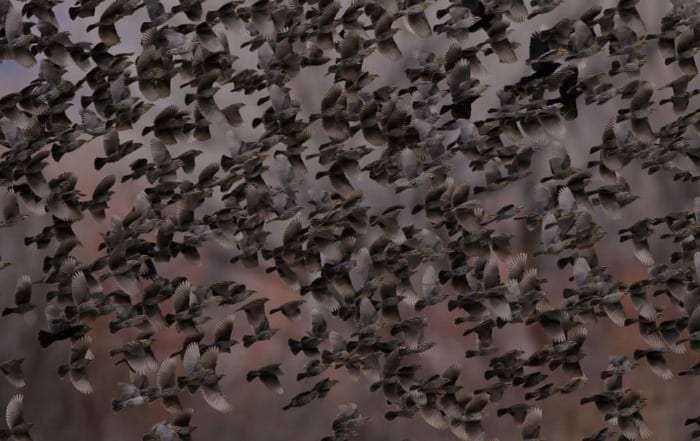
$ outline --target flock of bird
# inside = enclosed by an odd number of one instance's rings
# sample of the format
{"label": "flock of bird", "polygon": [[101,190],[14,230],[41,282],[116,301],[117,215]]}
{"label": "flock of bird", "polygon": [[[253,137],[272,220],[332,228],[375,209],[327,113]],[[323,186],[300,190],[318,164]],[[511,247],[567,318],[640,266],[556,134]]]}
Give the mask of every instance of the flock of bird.
{"label": "flock of bird", "polygon": [[[0,98],[2,227],[12,227],[42,215],[48,226],[23,242],[46,253],[42,275],[22,275],[17,281],[13,302],[4,296],[3,321],[42,308],[46,319],[37,337],[41,346],[62,345],[68,361],[56,369],[81,394],[91,394],[92,329],[99,317],[109,316],[109,333],[130,335],[130,341],[108,353],[130,374],[112,403],[113,411],[159,402],[173,417],[157,424],[143,440],[191,440],[193,409],[183,405],[183,395],[198,394],[214,409],[226,413],[234,407],[219,382],[231,374],[216,368],[219,357],[243,357],[261,342],[282,337],[269,318],[311,321],[307,335],[287,339],[290,351],[308,358],[306,368],[295,376],[305,389],[288,400],[285,410],[323,399],[344,376],[364,380],[388,405],[386,420],[416,417],[465,441],[489,440],[481,421],[486,410],[513,421],[525,441],[538,440],[546,416],[536,402],[572,392],[599,374],[581,369],[588,330],[602,320],[637,329],[647,347],[611,357],[598,393],[580,400],[596,405],[602,428],[587,441],[645,439],[652,433],[643,416],[646,398],[624,384],[629,371],[649,369],[662,379],[700,374],[700,364],[673,373],[665,359],[700,348],[700,197],[685,211],[630,222],[620,212],[639,198],[622,174],[624,168],[671,176],[678,186],[697,186],[700,154],[695,55],[700,49],[700,4],[695,0],[675,0],[654,35],[637,11],[639,0],[619,0],[541,28],[531,36],[526,60],[510,33],[527,20],[553,12],[563,0],[473,0],[427,1],[231,0],[214,9],[202,0],[182,0],[172,7],[158,0],[78,0],[67,9],[73,26],[84,26],[92,41],[77,41],[58,25],[55,0],[0,1],[0,60],[39,70],[29,86]],[[263,296],[232,279],[198,287],[185,277],[165,278],[161,269],[176,257],[199,262],[202,246],[211,241],[231,252],[231,263],[277,275],[297,290],[298,298],[285,302]],[[487,386],[475,391],[460,382],[461,364],[434,375],[423,375],[420,362],[437,343],[425,338],[428,308],[459,313],[454,322],[477,340],[467,345],[464,364],[478,356],[488,361]],[[561,138],[566,122],[613,99],[623,104],[579,168],[575,166]],[[597,259],[596,244],[603,239],[624,242],[649,275],[632,283],[619,282]],[[497,90],[499,105],[478,121],[472,114],[486,90],[487,60],[523,64],[523,77]],[[90,195],[77,190],[81,172],[53,173],[46,166],[67,164],[92,142],[101,142],[105,153],[93,162],[101,179]],[[176,145],[213,142],[218,132],[241,130],[245,124],[259,133],[213,163],[202,164],[204,147],[171,154]],[[494,335],[518,325],[542,329],[549,343],[534,352],[495,347]],[[319,108],[304,109],[289,82],[310,69],[334,78],[333,86],[319,95]],[[30,440],[34,415],[24,418],[22,393],[10,398],[0,439]],[[367,420],[354,403],[341,407],[327,440],[350,440]],[[368,202],[358,183],[368,182],[414,196],[414,204],[377,208]],[[401,29],[425,40],[440,36],[452,42],[444,54],[424,51],[411,59],[395,36]],[[403,65],[408,87],[378,84],[382,76],[366,69],[364,60],[375,55]],[[531,186],[534,208],[510,204],[489,212],[486,202],[513,184]],[[551,256],[573,283],[559,295],[537,271],[538,256]],[[651,54],[659,54],[677,78],[662,89],[639,76]],[[119,27],[133,22],[145,6],[140,53],[119,53]],[[244,376],[282,395],[283,366],[270,363]],[[533,256],[518,250],[500,225],[520,224],[537,239]],[[182,338],[178,352],[159,359],[153,347],[156,335],[172,326]],[[141,186],[128,213],[109,207],[112,196],[128,180]],[[80,241],[74,227],[85,215],[103,223],[100,240]],[[7,381],[17,388],[25,387],[21,354],[0,364]],[[226,97],[251,95],[264,110],[249,121],[244,104],[217,105]],[[650,246],[652,236],[675,250],[668,261],[660,262]],[[247,50],[257,55],[257,68],[240,68],[238,54]],[[648,117],[662,111],[675,113],[670,123],[654,128]],[[101,254],[94,261],[80,261],[74,254],[80,246]],[[609,218],[630,224],[615,235],[602,227]],[[545,154],[547,174],[534,181],[533,169]],[[505,390],[520,390],[521,402],[502,402]],[[224,316],[212,332],[203,325],[215,312]],[[322,189],[328,178],[328,191],[301,192],[302,183]],[[233,339],[243,315],[251,328]],[[563,384],[550,379],[558,369],[569,379]],[[46,287],[46,300],[37,300],[36,285]],[[249,37],[232,45],[233,30]],[[281,241],[272,240],[271,231],[283,229]],[[687,425],[700,424],[700,417],[688,415]],[[114,173],[131,160],[127,175]],[[68,79],[74,71],[84,72],[77,82]],[[150,148],[147,158],[129,158]],[[468,179],[454,172],[469,169]]]}

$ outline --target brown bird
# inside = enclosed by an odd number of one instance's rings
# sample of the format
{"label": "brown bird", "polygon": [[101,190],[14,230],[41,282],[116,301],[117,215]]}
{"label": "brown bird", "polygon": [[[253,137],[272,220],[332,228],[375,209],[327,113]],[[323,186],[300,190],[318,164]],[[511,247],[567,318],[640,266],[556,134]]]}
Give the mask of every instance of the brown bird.
{"label": "brown bird", "polygon": [[293,301],[286,302],[278,307],[270,310],[270,314],[274,314],[280,311],[283,315],[291,320],[297,321],[301,319],[302,312],[300,307],[306,302],[303,300],[291,300]]}
{"label": "brown bird", "polygon": [[266,365],[259,369],[250,371],[246,375],[246,380],[250,382],[257,378],[270,390],[277,394],[283,394],[284,392],[278,377],[282,375],[282,372],[280,368],[281,364],[280,363]]}
{"label": "brown bird", "polygon": [[0,430],[0,437],[4,439],[12,439],[18,441],[31,441],[32,439],[29,432],[34,424],[25,421],[23,409],[23,404],[24,396],[21,394],[17,394],[12,397],[8,403],[5,412],[8,429]]}
{"label": "brown bird", "polygon": [[62,379],[67,374],[73,387],[81,393],[87,395],[93,393],[93,388],[87,376],[87,366],[95,359],[94,355],[90,349],[90,345],[93,340],[88,336],[84,336],[73,342],[72,341],[70,356],[68,365],[59,366],[58,373]]}
{"label": "brown bird", "polygon": [[15,307],[8,307],[4,309],[2,315],[5,316],[11,314],[23,314],[36,308],[36,305],[31,303],[32,285],[31,279],[27,274],[18,279],[16,284],[14,297],[15,297]]}
{"label": "brown bird", "polygon": [[10,360],[0,363],[0,369],[9,383],[17,388],[23,388],[26,384],[23,372],[22,365],[24,359],[20,358]]}
{"label": "brown bird", "polygon": [[216,373],[216,368],[218,356],[218,349],[215,347],[210,347],[201,355],[198,342],[191,342],[183,354],[183,365],[186,375],[183,377],[178,377],[177,382],[179,387],[187,387],[190,392],[194,392],[201,387],[202,395],[206,403],[217,411],[225,413],[232,410],[232,406],[223,394],[218,383],[224,375]]}

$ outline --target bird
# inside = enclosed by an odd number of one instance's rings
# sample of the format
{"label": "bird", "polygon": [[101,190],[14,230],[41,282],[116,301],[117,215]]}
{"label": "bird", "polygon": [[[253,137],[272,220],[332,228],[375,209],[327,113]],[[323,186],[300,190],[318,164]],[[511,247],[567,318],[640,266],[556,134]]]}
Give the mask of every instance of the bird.
{"label": "bird", "polygon": [[306,302],[303,300],[295,300],[297,299],[286,302],[278,307],[270,309],[270,314],[274,314],[280,312],[286,317],[292,320],[299,321],[301,318],[302,311],[300,307]]}
{"label": "bird", "polygon": [[126,363],[131,370],[140,374],[147,374],[154,371],[158,368],[158,363],[151,347],[153,340],[152,338],[142,338],[140,339],[131,341],[119,348],[113,349],[109,351],[110,356],[114,357],[120,355],[125,357],[116,363]]}
{"label": "bird", "polygon": [[87,366],[93,361],[95,357],[89,347],[93,340],[87,335],[71,343],[70,359],[68,364],[59,366],[58,373],[61,378],[67,375],[73,387],[81,393],[86,395],[93,393],[93,387],[87,376]]}
{"label": "bird", "polygon": [[4,361],[0,365],[0,369],[9,383],[17,388],[21,388],[26,385],[26,381],[24,375],[22,365],[24,360],[25,359],[21,358]]}
{"label": "bird", "polygon": [[207,404],[219,412],[225,413],[232,410],[232,406],[221,391],[219,383],[224,374],[216,374],[216,368],[219,350],[215,347],[211,347],[201,354],[198,342],[192,342],[187,347],[184,353],[182,362],[186,375],[182,377],[177,377],[177,381],[178,387],[187,387],[192,393],[201,387],[202,396]]}
{"label": "bird", "polygon": [[[384,419],[411,418],[463,440],[491,440],[493,413],[527,440],[539,440],[559,401],[596,406],[606,427],[586,429],[588,440],[649,438],[652,430],[643,417],[658,410],[658,403],[642,396],[638,381],[654,375],[682,383],[700,372],[689,356],[700,344],[700,198],[692,198],[700,161],[696,79],[700,8],[694,0],[672,0],[658,16],[643,13],[652,2],[621,0],[574,10],[560,0],[338,1],[227,1],[211,7],[199,0],[183,0],[172,6],[158,0],[76,0],[59,22],[55,0],[31,0],[21,5],[0,0],[0,57],[10,80],[0,99],[0,177],[5,276],[13,278],[14,299],[2,307],[9,335],[35,328],[42,350],[66,352],[52,373],[69,380],[78,397],[99,391],[95,368],[106,351],[116,361],[114,384],[113,412],[160,402],[167,413],[142,439],[191,440],[201,401],[185,408],[182,394],[201,394],[206,406],[230,413],[236,404],[226,391],[243,379],[224,369],[231,360],[256,359],[260,364],[246,367],[246,382],[260,381],[277,395],[290,368],[299,383],[282,408],[291,413],[331,394],[340,401],[348,377],[384,407]],[[324,440],[347,440],[383,426],[363,416],[359,405],[347,402],[327,425]],[[34,358],[9,340],[0,369],[14,388],[34,385]],[[448,333],[461,331],[469,342],[461,347],[465,358],[480,358],[469,379],[459,366],[440,368]],[[0,429],[1,439],[31,439],[21,411],[23,396],[16,395],[7,407],[8,429]],[[292,356],[266,359],[257,356],[286,343]],[[608,353],[617,334],[632,342],[625,352]],[[243,312],[250,329],[241,331],[236,323]],[[525,348],[513,337],[532,333]],[[674,400],[671,413],[681,412],[683,400]],[[44,308],[44,318],[34,319],[37,306]],[[256,287],[260,277],[276,285]],[[647,271],[626,271],[639,263]]]}
{"label": "bird", "polygon": [[78,339],[85,335],[89,329],[88,325],[77,324],[67,316],[63,308],[62,309],[54,299],[45,307],[45,313],[49,331],[40,330],[38,336],[41,347],[47,347],[57,341],[69,339],[71,340]]}
{"label": "bird", "polygon": [[143,406],[147,402],[152,400],[153,389],[149,388],[147,378],[139,374],[132,375],[131,383],[118,383],[119,391],[119,399],[112,400],[112,410],[115,413],[127,408],[131,408]]}
{"label": "bird", "polygon": [[284,393],[278,377],[282,375],[282,372],[280,368],[281,364],[277,363],[269,364],[264,366],[259,369],[249,371],[246,375],[246,380],[250,382],[257,378],[269,389],[273,392],[280,395]]}
{"label": "bird", "polygon": [[162,361],[157,373],[157,386],[158,388],[157,395],[166,411],[172,414],[178,414],[184,411],[178,395],[179,389],[177,381],[176,370],[178,363],[177,357],[169,357]]}
{"label": "bird", "polygon": [[34,425],[33,423],[25,421],[23,406],[24,402],[24,394],[15,394],[9,401],[6,407],[6,412],[5,412],[8,429],[4,429],[0,430],[0,434],[4,439],[23,440],[31,440],[30,431]]}
{"label": "bird", "polygon": [[24,314],[36,308],[36,305],[31,303],[32,287],[32,281],[29,275],[23,275],[17,280],[15,291],[15,307],[7,307],[3,309],[2,315],[5,316],[12,314]]}

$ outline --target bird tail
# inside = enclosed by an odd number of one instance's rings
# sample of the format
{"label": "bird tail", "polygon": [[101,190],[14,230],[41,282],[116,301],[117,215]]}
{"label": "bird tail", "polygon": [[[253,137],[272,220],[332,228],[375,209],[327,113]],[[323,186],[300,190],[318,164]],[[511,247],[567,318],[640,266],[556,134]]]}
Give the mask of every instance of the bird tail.
{"label": "bird tail", "polygon": [[38,336],[39,342],[41,346],[41,347],[45,348],[52,344],[52,343],[56,341],[56,340],[55,336],[51,333],[43,330],[40,330]]}
{"label": "bird tail", "polygon": [[288,344],[292,353],[296,355],[302,350],[302,346],[301,342],[290,338],[289,340],[288,338]]}
{"label": "bird tail", "polygon": [[88,107],[93,101],[93,100],[92,96],[81,96],[81,100],[80,98],[81,103],[81,107],[84,108]]}
{"label": "bird tail", "polygon": [[61,150],[60,146],[58,144],[54,144],[51,149],[51,153],[52,159],[57,162],[61,159],[64,154]]}
{"label": "bird tail", "polygon": [[114,413],[116,413],[123,409],[125,407],[123,403],[117,400],[112,400],[112,409]]}
{"label": "bird tail", "polygon": [[109,330],[111,334],[113,334],[117,332],[121,329],[122,329],[121,323],[117,321],[111,321],[108,326],[109,326]]}
{"label": "bird tail", "polygon": [[143,22],[140,29],[140,32],[143,33],[152,28],[156,26],[152,23],[154,22]]}
{"label": "bird tail", "polygon": [[70,367],[67,365],[60,365],[57,370],[58,376],[63,379],[70,370]]}
{"label": "bird tail", "polygon": [[108,158],[98,157],[94,159],[94,166],[96,170],[99,170],[105,166],[108,161]]}
{"label": "bird tail", "polygon": [[646,350],[635,350],[633,354],[634,359],[637,360],[641,358],[646,356],[647,352]]}
{"label": "bird tail", "polygon": [[448,282],[452,277],[452,272],[447,270],[440,270],[438,276],[440,284],[444,284]]}
{"label": "bird tail", "polygon": [[70,20],[75,20],[78,16],[79,12],[80,14],[81,8],[79,7],[71,7],[68,9],[69,17],[72,19]]}
{"label": "bird tail", "polygon": [[452,311],[457,308],[459,307],[459,302],[458,302],[455,300],[448,300],[448,311]]}
{"label": "bird tail", "polygon": [[252,335],[244,335],[242,341],[243,339],[243,344],[245,348],[249,347],[257,341],[257,339]]}

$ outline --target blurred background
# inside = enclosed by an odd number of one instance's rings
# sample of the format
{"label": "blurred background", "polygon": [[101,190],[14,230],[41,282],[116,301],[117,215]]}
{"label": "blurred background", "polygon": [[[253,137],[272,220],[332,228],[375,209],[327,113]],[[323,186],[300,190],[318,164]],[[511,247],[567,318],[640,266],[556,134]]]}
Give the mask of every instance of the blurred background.
{"label": "blurred background", "polygon": [[[344,370],[329,369],[325,374],[341,381],[325,399],[285,412],[280,409],[295,394],[309,388],[319,377],[297,383],[295,377],[307,361],[303,354],[293,357],[286,344],[287,338],[300,338],[306,331],[309,318],[293,323],[280,315],[272,315],[271,325],[280,329],[277,337],[246,350],[240,344],[219,358],[219,372],[226,374],[221,384],[234,409],[230,414],[219,414],[204,403],[200,396],[181,395],[186,407],[194,407],[194,439],[262,441],[319,439],[331,432],[331,424],[340,404],[354,401],[369,421],[358,434],[360,440],[454,440],[452,432],[432,429],[421,418],[386,421],[383,415],[389,409],[379,393],[371,393],[365,377],[353,382]],[[25,416],[36,424],[32,433],[36,440],[115,440],[140,439],[155,423],[169,417],[158,402],[114,415],[109,404],[118,392],[116,381],[128,381],[124,367],[115,367],[108,351],[134,337],[129,331],[109,335],[106,317],[95,323],[91,332],[96,359],[88,370],[95,392],[85,397],[57,377],[56,368],[68,361],[66,348],[57,344],[42,351],[37,340],[37,330],[46,326],[41,306],[29,314],[0,319],[0,360],[23,357],[28,386],[24,389]],[[590,325],[582,368],[590,380],[578,392],[540,402],[543,408],[542,440],[572,440],[593,434],[606,425],[593,405],[580,407],[579,398],[603,390],[599,374],[612,354],[631,355],[634,349],[644,346],[635,329],[619,328],[603,318],[596,326]],[[689,209],[700,188],[675,182],[663,171],[649,177],[635,161],[622,172],[640,199],[624,208],[620,220],[611,220],[598,206],[593,215],[609,235],[596,246],[600,261],[618,280],[627,283],[646,277],[646,269],[633,258],[631,243],[618,243],[616,232],[639,219]],[[643,363],[624,380],[650,400],[643,413],[657,440],[676,441],[689,439],[682,427],[685,418],[696,416],[700,407],[699,380],[689,377],[661,380]],[[233,253],[210,242],[201,251],[201,264],[193,264],[181,258],[157,267],[163,277],[187,276],[193,285],[207,285],[220,280],[234,280],[271,299],[267,306],[274,307],[299,295],[275,275],[227,263]],[[424,378],[455,363],[462,367],[461,385],[475,390],[488,384],[482,375],[489,358],[464,359],[464,350],[475,347],[475,336],[462,337],[464,328],[452,325],[457,313],[440,306],[423,311],[428,320],[426,340],[438,343],[422,360]],[[486,61],[488,91],[473,105],[473,120],[486,118],[488,109],[499,105],[494,92],[530,72],[526,63],[530,33],[566,17],[577,17],[592,4],[587,1],[569,1],[554,11],[512,26],[511,40],[519,42],[517,64],[504,65],[489,57]],[[247,103],[241,110],[245,123],[241,128],[215,127],[209,143],[183,142],[171,148],[173,156],[193,147],[206,152],[197,159],[198,170],[233,150],[242,141],[256,140],[262,131],[252,129],[249,123],[267,107],[255,104],[265,91],[247,96],[224,89],[215,96],[220,108],[237,101]],[[3,306],[11,303],[16,279],[25,273],[39,280],[44,253],[23,246],[22,237],[37,234],[49,220],[32,217],[17,226],[0,230],[0,254],[14,264],[0,273]],[[425,50],[443,55],[451,43],[444,35],[419,39],[398,21],[396,38],[405,58],[395,63],[374,52],[365,62],[364,69],[379,74],[368,90],[386,85],[409,86],[403,69],[417,66],[416,58]],[[578,168],[586,168],[590,147],[599,144],[603,127],[616,115],[621,101],[614,99],[602,106],[579,106],[579,118],[564,123],[565,130],[557,136]],[[102,140],[98,139],[46,168],[47,180],[68,169],[79,174],[78,187],[88,195],[104,175],[128,173],[128,163],[140,157],[151,159],[147,148],[116,164],[109,164],[99,173],[93,170],[93,158],[102,155]],[[290,83],[292,97],[301,101],[302,118],[319,111],[320,100],[333,83],[326,66],[308,68]],[[546,171],[547,146],[536,155],[534,174],[506,191],[490,193],[482,199],[488,212],[510,203],[528,208],[532,206],[532,189]],[[372,182],[366,175],[352,184],[365,192],[365,201],[373,215],[398,202],[408,206],[422,200],[422,191],[407,191],[399,195]],[[535,328],[515,325],[496,333],[496,345],[503,351],[518,348],[530,353],[548,342]],[[563,288],[569,286],[570,268],[559,271],[553,258],[539,257],[530,261],[548,281],[544,288],[553,304],[560,302]],[[96,257],[101,232],[107,231],[109,222],[97,223],[88,215],[74,228],[82,244],[75,255],[84,262]],[[679,76],[676,65],[665,66],[652,41],[641,77],[659,88]],[[284,395],[276,397],[259,382],[245,382],[246,372],[274,362],[282,362]],[[9,62],[0,64],[0,95],[21,90],[36,76],[36,71]],[[147,19],[144,9],[116,25],[123,42],[111,52],[139,52],[141,22]],[[540,238],[513,221],[501,222],[496,229],[513,235],[513,251],[532,254]],[[68,2],[56,7],[56,16],[74,41],[96,41],[96,32],[84,33],[85,26],[98,18],[68,20]],[[672,5],[666,0],[641,0],[638,7],[649,33],[659,32],[660,19]],[[119,184],[107,215],[125,216],[142,181]],[[244,29],[227,33],[239,69],[256,67],[257,55],[239,47],[250,37]],[[120,132],[120,140],[140,139],[141,127],[169,103],[185,104],[176,78],[171,99],[156,103],[131,133]],[[497,419],[494,413],[485,420],[488,435],[503,440],[520,439],[511,419]],[[171,329],[159,333],[153,346],[159,361],[179,348],[181,338]],[[331,190],[327,179],[313,179],[319,165],[308,160],[309,175],[299,191],[311,194]],[[608,71],[609,64],[604,51],[579,66],[582,75]],[[670,355],[668,359],[674,372],[700,361],[697,354]],[[650,122],[655,129],[675,117],[668,106],[656,112]],[[650,246],[657,261],[667,261],[671,250],[653,239]],[[459,179],[475,180],[466,164],[456,163],[453,173]],[[17,390],[0,380],[0,403],[6,403]],[[401,216],[401,225],[430,226],[424,217]],[[348,335],[351,331],[345,323],[326,314],[330,327]],[[233,333],[238,341],[250,328],[240,314]],[[434,14],[448,2],[436,1],[425,11],[432,25],[438,22]],[[208,310],[212,319],[203,326],[209,333],[225,312]],[[320,127],[306,152],[311,153],[325,140]],[[502,405],[516,404],[523,398],[511,390],[503,397]],[[274,181],[279,168],[271,158],[266,180]],[[79,122],[79,93],[68,116]],[[75,82],[84,74],[73,67],[65,77]],[[268,238],[273,247],[278,243],[283,224]],[[475,45],[488,38],[480,31],[468,42]],[[560,385],[567,379],[556,371],[550,379]],[[36,285],[34,299],[42,299],[46,288]],[[219,8],[221,1],[206,1],[205,10]],[[211,212],[218,208],[214,200],[201,209]],[[670,94],[668,90],[655,93],[655,101]],[[109,3],[105,1],[96,11],[96,18]],[[616,86],[624,85],[625,78],[616,77]],[[106,293],[115,288],[109,282],[104,287]],[[164,1],[167,10],[175,3]],[[604,1],[604,8],[617,2]],[[664,308],[673,315],[671,304]]]}

